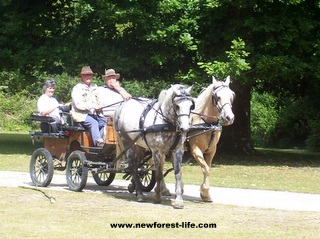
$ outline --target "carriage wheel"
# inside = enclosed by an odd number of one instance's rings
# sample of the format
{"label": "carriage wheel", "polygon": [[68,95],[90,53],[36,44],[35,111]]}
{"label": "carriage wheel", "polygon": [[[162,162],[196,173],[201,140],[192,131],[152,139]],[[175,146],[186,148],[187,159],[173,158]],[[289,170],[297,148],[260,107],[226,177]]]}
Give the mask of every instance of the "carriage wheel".
{"label": "carriage wheel", "polygon": [[[141,181],[142,187],[142,191],[145,192],[150,192],[154,187],[156,183],[155,175],[155,171],[153,170],[149,170],[145,172],[140,172],[139,175]],[[133,193],[135,189],[135,184],[132,180],[131,182],[127,188],[130,193]]]}
{"label": "carriage wheel", "polygon": [[[147,164],[143,167],[145,169],[137,174],[139,175],[141,181],[142,187],[142,191],[146,192],[150,192],[154,187],[156,183],[155,172],[155,171],[151,169],[153,165]],[[149,170],[146,170],[147,169]]]}
{"label": "carriage wheel", "polygon": [[30,164],[30,176],[32,181],[35,186],[45,187],[49,185],[51,181],[53,176],[54,168],[53,160],[52,156],[48,150],[44,148],[37,148],[39,149],[35,150],[31,157]]}
{"label": "carriage wheel", "polygon": [[69,156],[67,160],[66,171],[66,179],[70,190],[79,192],[82,191],[86,184],[88,175],[88,168],[85,164],[86,160],[86,156],[80,151],[78,150],[74,150]]}
{"label": "carriage wheel", "polygon": [[93,177],[94,181],[98,184],[96,185],[103,186],[108,186],[112,183],[115,178],[116,173],[109,173],[105,172],[101,172],[99,173],[93,173]]}

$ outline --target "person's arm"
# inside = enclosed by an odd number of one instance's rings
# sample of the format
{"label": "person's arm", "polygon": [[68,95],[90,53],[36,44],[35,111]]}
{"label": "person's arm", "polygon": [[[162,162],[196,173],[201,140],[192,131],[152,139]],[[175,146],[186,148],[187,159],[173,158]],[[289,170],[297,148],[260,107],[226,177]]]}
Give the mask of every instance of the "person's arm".
{"label": "person's arm", "polygon": [[123,99],[127,99],[133,96],[130,95],[132,94],[130,94],[122,87],[121,86],[119,82],[120,81],[115,81],[111,83],[115,90],[117,90],[120,95],[121,95]]}
{"label": "person's arm", "polygon": [[61,104],[56,105],[58,106],[53,106],[41,111],[40,110],[40,115],[43,116],[44,116],[48,115],[56,109],[60,107],[61,106],[63,105]]}
{"label": "person's arm", "polygon": [[53,98],[49,98],[44,95],[40,97],[37,103],[38,109],[39,112],[41,116],[45,116],[48,115],[54,111],[60,106],[63,104],[59,104],[57,100]]}

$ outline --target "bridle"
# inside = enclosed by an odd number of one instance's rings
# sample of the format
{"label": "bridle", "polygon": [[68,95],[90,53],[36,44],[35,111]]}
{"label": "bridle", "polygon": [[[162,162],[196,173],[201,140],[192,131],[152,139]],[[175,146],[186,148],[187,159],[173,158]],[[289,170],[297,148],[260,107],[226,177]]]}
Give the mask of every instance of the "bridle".
{"label": "bridle", "polygon": [[[178,119],[181,118],[179,117],[187,116],[189,117],[191,112],[195,107],[195,103],[193,98],[190,96],[191,95],[184,90],[183,89],[185,88],[182,88],[178,89],[182,91],[182,93],[178,95],[177,94],[173,94],[171,98],[171,101],[173,106],[177,105],[181,102],[187,100],[191,100],[192,104],[192,105],[188,114],[182,113],[184,114],[178,114],[176,110],[176,107],[173,107],[174,114],[176,115],[176,119]],[[175,125],[176,127],[179,123],[179,121],[177,120],[175,121],[177,122],[171,122],[170,119],[163,114],[161,107],[160,107],[157,109],[156,110],[153,106],[153,111],[154,109],[157,113],[158,114],[162,116],[164,121],[171,125]],[[156,118],[156,116],[154,120],[155,122]],[[176,123],[178,122],[178,124]]]}
{"label": "bridle", "polygon": [[172,98],[172,103],[173,105],[177,105],[181,102],[187,100],[191,100],[192,104],[193,103],[190,109],[190,110],[189,114],[178,114],[175,107],[174,108],[174,112],[178,119],[179,118],[183,116],[188,116],[189,118],[191,110],[193,110],[195,107],[195,103],[192,97],[188,94],[184,92],[180,95],[173,95]]}
{"label": "bridle", "polygon": [[221,113],[223,109],[226,105],[230,105],[230,108],[232,108],[232,104],[228,102],[224,104],[221,106],[219,106],[219,103],[218,103],[220,99],[219,98],[217,95],[218,92],[224,88],[229,87],[225,85],[221,85],[213,89],[212,94],[212,102],[213,104],[217,109],[220,117],[221,115]]}

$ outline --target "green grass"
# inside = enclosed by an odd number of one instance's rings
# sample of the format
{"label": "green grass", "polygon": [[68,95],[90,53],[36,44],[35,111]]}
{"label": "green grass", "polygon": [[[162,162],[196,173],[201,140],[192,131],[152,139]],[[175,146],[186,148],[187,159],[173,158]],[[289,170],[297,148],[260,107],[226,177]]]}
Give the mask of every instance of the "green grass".
{"label": "green grass", "polygon": [[[263,149],[259,148],[253,156],[242,156],[216,155],[211,172],[211,186],[260,189],[281,190],[285,191],[315,193],[320,193],[319,181],[320,173],[320,154],[302,150],[291,150]],[[35,149],[42,146],[41,142],[37,142],[33,145],[29,134],[20,134],[0,133],[0,170],[7,170],[28,172],[30,156]],[[193,159],[189,160],[186,159],[182,168],[183,174],[183,180],[185,184],[194,184],[199,185],[202,183],[203,177],[200,167]],[[172,171],[165,179],[166,182],[174,182],[174,176]],[[168,161],[165,166],[168,170],[171,166]],[[120,174],[116,178],[120,178],[124,175]]]}

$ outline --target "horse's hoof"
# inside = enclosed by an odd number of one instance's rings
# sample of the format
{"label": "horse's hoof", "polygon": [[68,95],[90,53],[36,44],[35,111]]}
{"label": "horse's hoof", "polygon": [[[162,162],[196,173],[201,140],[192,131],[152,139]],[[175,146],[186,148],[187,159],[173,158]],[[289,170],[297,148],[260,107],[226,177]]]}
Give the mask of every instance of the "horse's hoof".
{"label": "horse's hoof", "polygon": [[131,193],[133,193],[135,189],[135,185],[131,183],[131,184],[128,185],[128,191]]}
{"label": "horse's hoof", "polygon": [[209,191],[204,191],[207,193],[205,193],[202,191],[201,190],[200,195],[201,199],[205,202],[213,202],[209,193],[207,192]]}
{"label": "horse's hoof", "polygon": [[146,201],[144,195],[137,195],[137,202],[145,202]]}
{"label": "horse's hoof", "polygon": [[160,204],[161,202],[161,197],[159,195],[155,195],[154,198],[154,203],[156,204]]}
{"label": "horse's hoof", "polygon": [[169,190],[167,189],[163,190],[162,189],[161,194],[164,196],[171,196],[171,194]]}
{"label": "horse's hoof", "polygon": [[183,201],[179,201],[179,202],[176,201],[174,205],[174,208],[177,209],[183,209],[184,207]]}
{"label": "horse's hoof", "polygon": [[203,198],[201,199],[205,202],[212,202],[214,201],[210,198],[212,197],[206,197],[208,198]]}

